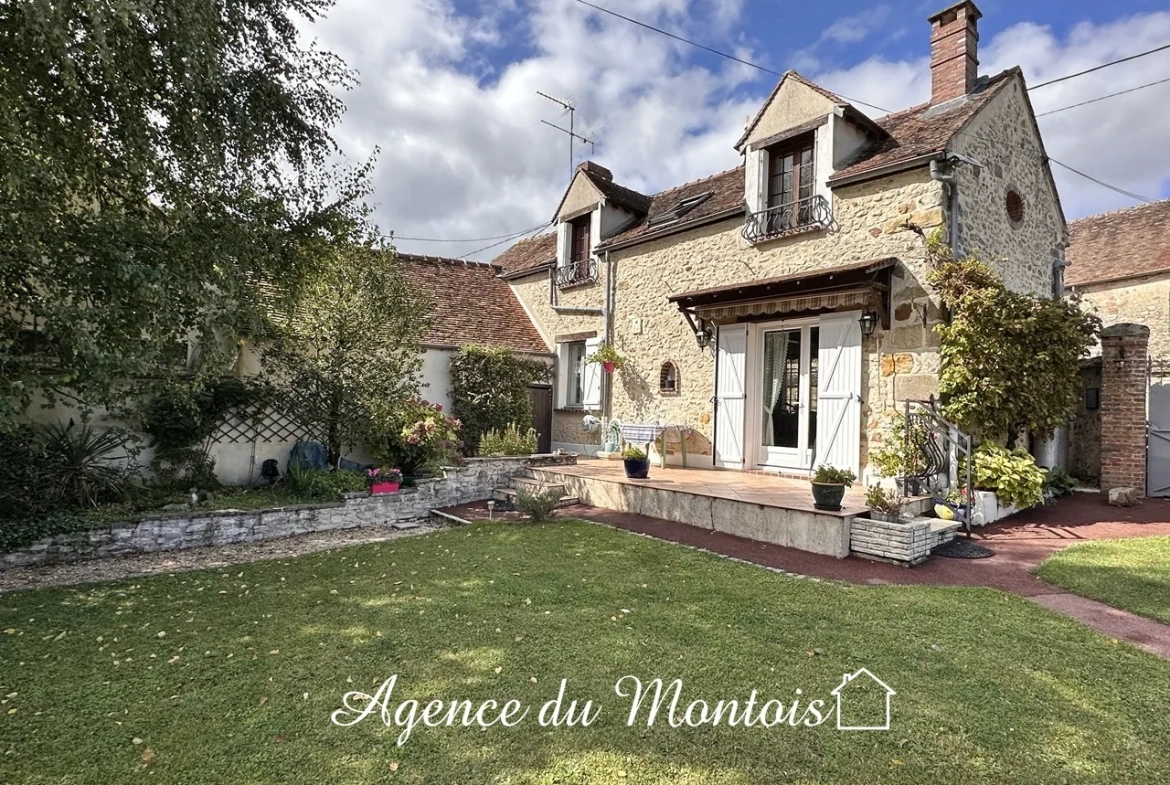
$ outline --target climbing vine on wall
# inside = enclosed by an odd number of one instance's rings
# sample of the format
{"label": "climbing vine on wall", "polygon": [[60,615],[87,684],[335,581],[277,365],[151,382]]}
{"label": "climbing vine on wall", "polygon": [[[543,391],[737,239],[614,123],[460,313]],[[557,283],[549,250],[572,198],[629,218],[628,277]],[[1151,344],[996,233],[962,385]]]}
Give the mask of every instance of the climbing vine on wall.
{"label": "climbing vine on wall", "polygon": [[1014,444],[1017,435],[1025,431],[1044,438],[1070,419],[1080,398],[1079,362],[1094,344],[1101,324],[1096,316],[1084,310],[1077,299],[1038,298],[1006,288],[1001,277],[976,255],[957,260],[937,234],[927,239],[928,283],[937,291],[950,315],[949,323],[937,327],[941,340],[941,365],[939,390],[945,416],[979,437]]}

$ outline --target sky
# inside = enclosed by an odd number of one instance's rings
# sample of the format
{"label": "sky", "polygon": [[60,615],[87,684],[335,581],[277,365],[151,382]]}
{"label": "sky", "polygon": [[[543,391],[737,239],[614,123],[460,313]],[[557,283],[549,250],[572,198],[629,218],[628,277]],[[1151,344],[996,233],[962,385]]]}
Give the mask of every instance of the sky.
{"label": "sky", "polygon": [[[567,125],[563,109],[536,95],[538,90],[573,102],[575,129],[595,145],[576,144],[574,162],[592,159],[611,169],[617,182],[648,194],[734,167],[741,161],[732,147],[779,77],[711,54],[568,0],[339,0],[324,18],[302,24],[304,37],[341,56],[357,74],[359,85],[342,96],[348,109],[334,134],[346,156],[356,163],[375,156],[372,197],[374,219],[401,251],[490,260],[509,245],[477,240],[519,232],[549,222],[571,174],[568,137],[541,122]],[[589,0],[599,5],[780,73],[790,68],[836,93],[895,112],[929,98],[929,26],[925,19],[948,0],[795,2],[791,0]],[[1170,42],[1170,9],[1157,0],[1120,0],[1108,4],[1083,0],[980,0],[980,74],[993,74],[1019,64],[1029,86]],[[1170,197],[1170,82],[1038,119],[1049,157],[1148,199]],[[1029,93],[1037,114],[1170,76],[1170,49]],[[1054,173],[1068,220],[1140,203],[1055,166]],[[873,118],[885,112],[857,105]]]}

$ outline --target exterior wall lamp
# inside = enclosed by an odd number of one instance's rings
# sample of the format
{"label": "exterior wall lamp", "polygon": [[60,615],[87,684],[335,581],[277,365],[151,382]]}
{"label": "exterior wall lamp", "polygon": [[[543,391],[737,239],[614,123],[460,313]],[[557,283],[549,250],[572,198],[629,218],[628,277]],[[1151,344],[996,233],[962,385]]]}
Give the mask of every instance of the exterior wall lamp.
{"label": "exterior wall lamp", "polygon": [[713,334],[710,327],[701,323],[699,329],[695,331],[695,336],[698,347],[702,350],[708,347],[713,339]]}
{"label": "exterior wall lamp", "polygon": [[871,310],[866,310],[858,320],[862,336],[867,337],[872,336],[877,324],[878,318],[877,314]]}

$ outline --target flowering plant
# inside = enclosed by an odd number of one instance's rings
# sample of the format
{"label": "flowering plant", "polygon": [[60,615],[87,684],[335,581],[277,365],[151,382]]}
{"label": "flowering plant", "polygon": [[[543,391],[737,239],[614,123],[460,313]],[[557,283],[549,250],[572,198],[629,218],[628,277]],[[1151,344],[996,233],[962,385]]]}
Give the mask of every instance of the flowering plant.
{"label": "flowering plant", "polygon": [[441,404],[433,404],[417,398],[411,398],[401,404],[390,419],[385,435],[377,451],[378,457],[401,468],[403,475],[416,476],[427,467],[453,460],[461,446],[458,434],[462,424],[459,419],[443,413]]}
{"label": "flowering plant", "polygon": [[367,477],[367,482],[371,485],[383,483],[401,483],[402,479],[402,473],[400,469],[396,468],[386,469],[378,467],[367,469],[366,473]]}

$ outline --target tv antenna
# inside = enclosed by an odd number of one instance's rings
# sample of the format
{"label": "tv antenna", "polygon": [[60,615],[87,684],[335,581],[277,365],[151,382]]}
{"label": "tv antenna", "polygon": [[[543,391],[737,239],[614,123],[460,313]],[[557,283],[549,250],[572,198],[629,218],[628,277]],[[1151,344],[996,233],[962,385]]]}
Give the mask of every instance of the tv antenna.
{"label": "tv antenna", "polygon": [[570,178],[572,178],[575,168],[574,142],[578,141],[589,144],[592,152],[596,149],[594,140],[580,135],[575,132],[575,106],[572,101],[558,98],[537,90],[536,94],[562,107],[563,111],[561,116],[567,113],[569,117],[569,128],[567,129],[542,119],[541,122],[567,135],[569,140]]}

